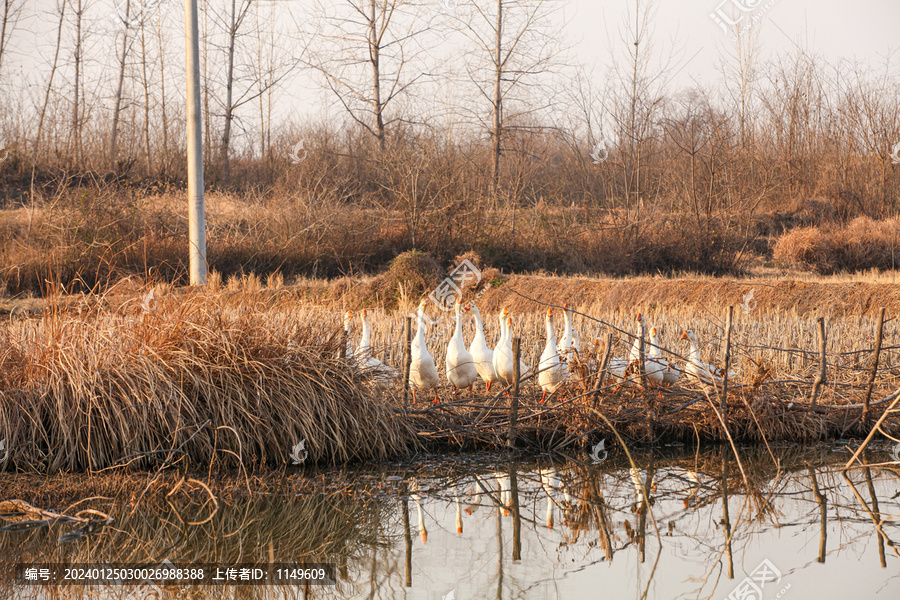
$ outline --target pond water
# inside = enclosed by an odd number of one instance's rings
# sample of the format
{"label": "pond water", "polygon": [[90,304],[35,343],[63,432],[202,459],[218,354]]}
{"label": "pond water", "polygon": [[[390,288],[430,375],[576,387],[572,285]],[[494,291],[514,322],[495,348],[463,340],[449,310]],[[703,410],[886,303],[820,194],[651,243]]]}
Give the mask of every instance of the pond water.
{"label": "pond water", "polygon": [[[622,455],[555,456],[521,461],[486,455],[418,460],[371,469],[360,467],[305,472],[302,476],[323,483],[315,489],[281,494],[229,495],[209,522],[193,526],[210,507],[199,502],[145,502],[133,516],[124,500],[113,500],[105,509],[117,518],[113,525],[74,541],[60,542],[60,529],[0,532],[0,598],[368,598],[432,600],[613,598],[617,599],[730,598],[800,599],[900,598],[900,466],[885,446],[863,457],[871,466],[840,473],[850,453],[842,446],[742,448],[740,465],[726,446],[700,452],[674,447],[632,455],[636,468]],[[335,566],[335,586],[101,586],[21,585],[11,572],[13,563],[159,563],[165,559],[175,563],[329,563]]]}

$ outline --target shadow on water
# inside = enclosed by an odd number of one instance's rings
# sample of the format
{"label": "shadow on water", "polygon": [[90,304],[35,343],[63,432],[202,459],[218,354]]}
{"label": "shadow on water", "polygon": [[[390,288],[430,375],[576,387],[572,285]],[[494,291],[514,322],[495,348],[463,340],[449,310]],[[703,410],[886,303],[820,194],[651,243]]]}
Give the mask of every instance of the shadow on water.
{"label": "shadow on water", "polygon": [[[0,598],[401,598],[431,600],[610,597],[615,598],[900,598],[900,465],[881,452],[870,452],[865,462],[882,464],[840,473],[849,454],[836,446],[773,448],[774,457],[756,447],[743,450],[740,467],[728,449],[718,448],[694,454],[677,448],[634,456],[636,468],[615,456],[560,457],[514,462],[499,456],[429,459],[372,469],[356,467],[292,476],[292,481],[318,481],[315,487],[295,485],[221,497],[219,509],[208,522],[193,525],[209,510],[201,496],[147,497],[133,511],[135,494],[89,502],[115,518],[111,525],[72,541],[60,542],[60,526],[0,532]],[[20,584],[13,579],[13,563],[158,563],[164,560],[179,563],[332,563],[335,567],[337,586],[250,586],[74,587]]]}

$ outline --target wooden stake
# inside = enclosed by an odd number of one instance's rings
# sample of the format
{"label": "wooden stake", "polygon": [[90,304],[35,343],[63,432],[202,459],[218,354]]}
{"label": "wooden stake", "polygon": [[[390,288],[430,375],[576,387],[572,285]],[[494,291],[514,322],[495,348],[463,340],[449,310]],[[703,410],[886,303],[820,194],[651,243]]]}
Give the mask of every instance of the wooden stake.
{"label": "wooden stake", "polygon": [[827,383],[826,360],[826,338],[824,317],[817,317],[819,342],[820,370],[814,381],[811,396],[811,404],[815,406],[821,387]]}
{"label": "wooden stake", "polygon": [[731,353],[731,337],[733,317],[733,306],[728,306],[725,334],[724,366],[723,383],[720,409],[722,413],[723,420],[728,424],[728,407],[727,402],[728,380],[728,374],[730,365]]}
{"label": "wooden stake", "polygon": [[640,321],[640,333],[639,356],[639,371],[642,387],[646,393],[648,389],[647,384],[645,362],[646,340],[645,342],[646,332],[644,320],[643,317]]}
{"label": "wooden stake", "polygon": [[412,330],[412,317],[407,316],[406,319],[406,341],[404,359],[405,366],[404,369],[404,408],[408,408],[409,381],[411,364],[411,352]]}
{"label": "wooden stake", "polygon": [[885,307],[881,307],[879,313],[878,325],[877,327],[874,354],[874,359],[864,402],[862,419],[865,423],[868,413],[870,400],[876,378],[882,344],[884,318],[885,316]]}
{"label": "wooden stake", "polygon": [[514,449],[516,440],[516,430],[518,406],[520,370],[520,338],[512,338],[513,368],[513,374],[514,378],[513,389],[513,394],[511,401],[509,420],[508,447]]}
{"label": "wooden stake", "polygon": [[[602,388],[607,377],[607,373],[606,373],[611,355],[613,343],[613,334],[609,332],[607,339],[606,350],[598,371],[599,375],[598,380],[596,384],[596,388]],[[596,392],[593,397],[593,408],[596,409],[597,407],[599,396],[599,392]]]}

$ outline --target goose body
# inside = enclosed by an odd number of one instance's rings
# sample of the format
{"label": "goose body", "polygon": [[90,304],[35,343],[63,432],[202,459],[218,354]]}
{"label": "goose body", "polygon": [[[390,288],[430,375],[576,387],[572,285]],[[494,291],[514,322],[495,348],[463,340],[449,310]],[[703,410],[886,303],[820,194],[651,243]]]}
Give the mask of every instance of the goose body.
{"label": "goose body", "polygon": [[556,336],[553,324],[553,313],[552,308],[547,311],[545,322],[547,339],[545,347],[541,355],[538,367],[538,381],[543,391],[541,402],[545,400],[547,395],[556,391],[562,383],[564,374],[561,361],[558,353]]}
{"label": "goose body", "polygon": [[373,380],[378,387],[383,389],[391,386],[396,378],[400,375],[396,370],[377,359],[371,356],[370,346],[371,334],[371,329],[368,317],[367,310],[363,309],[362,314],[362,333],[359,345],[355,353],[355,357],[359,363],[363,368],[372,372]]}
{"label": "goose body", "polygon": [[657,329],[654,326],[650,331],[650,347],[645,364],[645,370],[648,381],[656,386],[664,384],[664,376],[669,364],[661,355],[661,351],[658,345]]}
{"label": "goose body", "polygon": [[468,305],[475,318],[476,332],[469,349],[474,361],[476,370],[478,374],[485,382],[487,391],[489,391],[492,383],[498,379],[493,366],[493,361],[494,351],[487,346],[481,315],[479,309],[473,304]]}
{"label": "goose body", "polygon": [[467,388],[473,385],[478,377],[476,366],[472,353],[466,349],[461,323],[463,308],[458,299],[455,305],[456,321],[455,330],[449,342],[446,355],[446,375],[451,384],[458,389]]}
{"label": "goose body", "polygon": [[418,311],[416,335],[411,345],[411,354],[409,382],[413,390],[413,396],[415,401],[415,391],[427,390],[436,388],[439,383],[439,375],[433,358],[427,348],[424,332],[424,315],[427,302],[423,299],[420,303]]}
{"label": "goose body", "polygon": [[638,323],[638,330],[629,355],[629,364],[638,363],[641,359],[640,346],[644,331],[644,321],[641,313],[639,313],[636,319]]}
{"label": "goose body", "polygon": [[499,322],[501,331],[500,338],[497,345],[494,350],[492,361],[494,371],[497,376],[499,382],[503,385],[508,386],[513,384],[514,373],[511,332],[508,319],[508,312],[504,308],[499,317]]}
{"label": "goose body", "polygon": [[576,352],[579,344],[578,335],[573,325],[573,317],[572,310],[569,304],[565,302],[564,306],[565,312],[564,311],[565,324],[564,333],[557,346],[558,353],[564,361],[569,360],[571,352]]}
{"label": "goose body", "polygon": [[[685,366],[685,371],[693,378],[702,383],[712,385],[718,384],[722,382],[723,370],[715,366],[705,363],[700,360],[699,347],[695,334],[692,330],[687,330],[683,332],[681,339],[689,341],[690,347],[688,356],[689,361]],[[735,376],[735,373],[729,372],[729,377]]]}
{"label": "goose body", "polygon": [[[500,382],[504,385],[508,386],[513,384],[514,380],[514,363],[512,345],[512,319],[508,316],[508,312],[504,308],[500,315],[501,333],[501,337],[494,351],[493,362],[494,370]],[[520,358],[519,367],[519,373],[520,379],[525,376],[529,369],[527,365]]]}

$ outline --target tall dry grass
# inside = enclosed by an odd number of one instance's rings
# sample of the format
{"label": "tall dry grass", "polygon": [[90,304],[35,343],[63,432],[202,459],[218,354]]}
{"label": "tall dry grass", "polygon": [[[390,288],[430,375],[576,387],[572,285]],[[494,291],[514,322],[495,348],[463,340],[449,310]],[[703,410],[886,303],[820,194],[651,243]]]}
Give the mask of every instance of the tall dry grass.
{"label": "tall dry grass", "polygon": [[893,218],[877,221],[867,217],[859,217],[846,224],[828,224],[794,229],[779,237],[773,248],[774,259],[795,267],[810,269],[822,274],[829,274],[845,271],[859,271],[873,269],[894,270],[900,263],[900,242],[896,232],[900,224],[900,218]]}
{"label": "tall dry grass", "polygon": [[342,335],[336,319],[315,322],[295,306],[245,303],[238,307],[227,306],[220,295],[190,294],[182,298],[134,299],[110,311],[101,303],[48,311],[41,318],[8,322],[0,326],[0,421],[10,452],[8,466],[37,471],[97,470],[121,464],[150,465],[185,457],[194,464],[223,466],[290,463],[291,449],[303,439],[311,461],[339,462],[385,458],[406,452],[414,441],[411,431],[369,393],[366,377],[356,364],[341,357]]}

